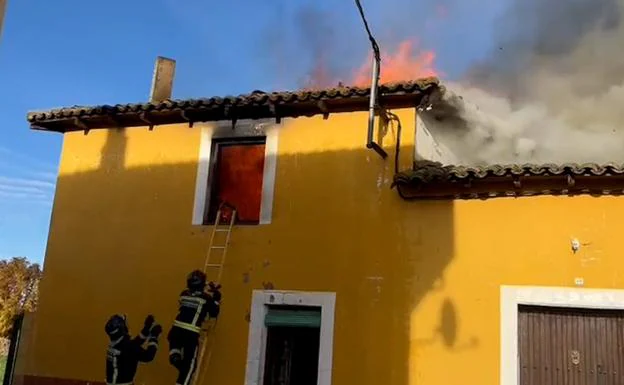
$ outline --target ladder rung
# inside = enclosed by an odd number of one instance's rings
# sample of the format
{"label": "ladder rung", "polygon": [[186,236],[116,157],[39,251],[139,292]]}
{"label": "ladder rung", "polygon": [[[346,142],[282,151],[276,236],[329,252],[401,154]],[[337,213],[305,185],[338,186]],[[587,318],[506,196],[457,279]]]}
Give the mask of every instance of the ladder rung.
{"label": "ladder rung", "polygon": [[218,232],[227,232],[230,230],[228,229],[216,229],[213,231]]}
{"label": "ladder rung", "polygon": [[209,248],[214,249],[224,249],[227,247],[223,246],[212,246]]}
{"label": "ladder rung", "polygon": [[209,264],[205,266],[209,267],[220,267],[224,265],[221,264]]}

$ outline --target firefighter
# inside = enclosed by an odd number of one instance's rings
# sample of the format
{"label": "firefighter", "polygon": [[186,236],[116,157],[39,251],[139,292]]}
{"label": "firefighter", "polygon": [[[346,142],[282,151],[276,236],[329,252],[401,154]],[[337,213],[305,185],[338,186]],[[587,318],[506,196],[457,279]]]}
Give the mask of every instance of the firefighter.
{"label": "firefighter", "polygon": [[197,365],[197,357],[200,333],[202,329],[202,325],[207,316],[214,319],[219,315],[221,295],[219,286],[209,283],[209,293],[206,292],[206,274],[199,270],[195,270],[187,276],[187,287],[179,296],[179,311],[167,336],[169,343],[169,361],[178,371],[177,385],[189,385]]}
{"label": "firefighter", "polygon": [[[155,323],[154,317],[150,315],[146,317],[143,327],[139,335],[133,338],[129,334],[128,328],[125,315],[113,315],[107,322],[105,326],[105,331],[110,339],[110,343],[107,351],[106,374],[106,383],[109,385],[128,385],[132,384],[136,373],[139,362],[149,362],[153,360],[156,354],[158,347],[158,338],[162,331],[162,327]],[[148,342],[145,348],[143,346],[144,342]]]}

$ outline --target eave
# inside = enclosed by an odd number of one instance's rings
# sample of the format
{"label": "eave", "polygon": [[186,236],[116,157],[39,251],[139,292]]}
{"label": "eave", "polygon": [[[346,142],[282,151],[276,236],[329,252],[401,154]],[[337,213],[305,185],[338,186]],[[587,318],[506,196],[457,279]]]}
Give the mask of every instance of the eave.
{"label": "eave", "polygon": [[[91,107],[71,107],[41,112],[30,112],[27,117],[31,129],[56,132],[87,131],[93,129],[146,126],[154,126],[168,124],[206,122],[213,121],[274,118],[278,121],[283,118],[309,117],[322,114],[326,119],[331,113],[367,111],[369,102],[370,88],[348,87],[339,87],[317,91],[278,92],[266,93],[258,91],[235,97],[183,100],[172,100],[156,103],[106,105]],[[439,94],[442,89],[437,78],[427,78],[413,81],[389,84],[380,86],[379,102],[382,107],[390,109],[413,107],[423,104],[433,95]]]}
{"label": "eave", "polygon": [[624,195],[624,166],[616,164],[567,164],[559,165],[553,164],[495,165],[484,167],[443,166],[433,162],[419,162],[412,170],[401,172],[395,175],[393,185],[403,199],[410,200],[454,199],[483,199],[509,196],[513,197],[543,195]]}

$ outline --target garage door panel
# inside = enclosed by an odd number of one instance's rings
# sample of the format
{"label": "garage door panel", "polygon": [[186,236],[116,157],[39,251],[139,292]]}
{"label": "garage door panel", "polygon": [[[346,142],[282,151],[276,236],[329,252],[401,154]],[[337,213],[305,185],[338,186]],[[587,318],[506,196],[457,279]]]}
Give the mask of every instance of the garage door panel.
{"label": "garage door panel", "polygon": [[624,313],[616,311],[538,307],[522,305],[519,309],[519,349],[520,381],[521,385],[569,385],[624,385],[623,371],[624,365],[623,339],[624,335]]}

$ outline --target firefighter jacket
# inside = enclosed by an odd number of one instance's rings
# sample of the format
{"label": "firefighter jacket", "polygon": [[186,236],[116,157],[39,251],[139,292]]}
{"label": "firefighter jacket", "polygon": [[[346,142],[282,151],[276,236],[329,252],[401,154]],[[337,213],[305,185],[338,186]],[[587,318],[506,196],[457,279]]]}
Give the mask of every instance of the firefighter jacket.
{"label": "firefighter jacket", "polygon": [[[117,340],[110,343],[107,352],[106,375],[106,383],[109,385],[127,385],[132,384],[136,373],[139,362],[149,362],[153,360],[157,352],[158,346],[158,342],[157,337],[151,336],[146,336],[142,334],[132,339],[127,335]],[[143,345],[147,340],[147,344],[144,349]]]}
{"label": "firefighter jacket", "polygon": [[200,334],[201,327],[207,316],[216,318],[219,312],[219,303],[213,299],[211,295],[203,291],[198,291],[192,292],[186,288],[181,294],[179,300],[179,310],[175,320],[173,326],[195,332]]}

